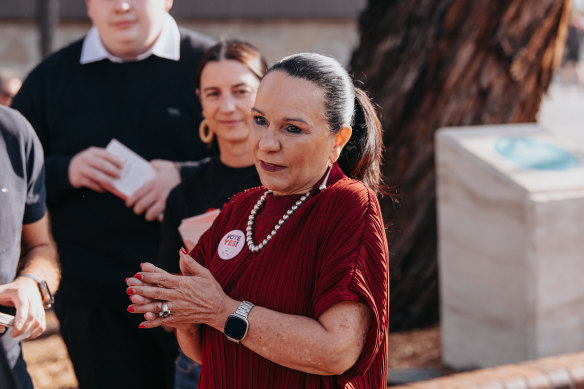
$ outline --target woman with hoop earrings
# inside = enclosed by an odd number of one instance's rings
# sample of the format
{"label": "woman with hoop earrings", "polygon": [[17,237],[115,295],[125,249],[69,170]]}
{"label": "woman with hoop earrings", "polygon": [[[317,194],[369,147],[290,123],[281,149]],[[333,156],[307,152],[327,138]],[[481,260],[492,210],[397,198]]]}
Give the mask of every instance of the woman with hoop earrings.
{"label": "woman with hoop earrings", "polygon": [[[182,246],[190,247],[188,242],[184,242],[178,230],[182,220],[215,209],[220,209],[235,193],[261,185],[248,141],[250,131],[251,109],[253,105],[260,80],[267,68],[266,61],[259,51],[249,43],[235,40],[224,40],[206,50],[201,59],[197,73],[197,94],[201,102],[203,119],[199,129],[199,134],[202,141],[210,145],[216,140],[220,154],[210,159],[194,174],[171,191],[168,197],[161,229],[161,238],[158,259],[160,266],[171,273],[180,273],[177,253]],[[175,388],[195,388],[200,368],[181,353],[176,363]]]}

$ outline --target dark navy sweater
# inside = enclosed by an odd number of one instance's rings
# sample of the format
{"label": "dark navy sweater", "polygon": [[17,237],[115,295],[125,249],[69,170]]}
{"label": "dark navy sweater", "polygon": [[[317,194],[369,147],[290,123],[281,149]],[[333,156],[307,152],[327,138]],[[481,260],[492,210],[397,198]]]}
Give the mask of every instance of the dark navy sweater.
{"label": "dark navy sweater", "polygon": [[83,41],[78,41],[48,57],[27,78],[13,104],[33,125],[45,150],[47,197],[54,237],[58,245],[63,275],[57,297],[70,304],[125,309],[129,302],[125,290],[124,279],[138,271],[140,262],[156,260],[160,231],[160,222],[147,222],[142,215],[135,215],[121,199],[109,193],[101,194],[88,189],[73,189],[68,179],[68,164],[74,155],[91,146],[105,147],[114,137],[146,159],[164,159],[174,161],[197,161],[212,153],[197,137],[201,109],[195,91],[195,79],[198,62],[203,51],[213,43],[209,38],[181,29],[181,59],[177,62],[153,56],[138,62],[114,63],[107,60],[81,65],[79,61]]}

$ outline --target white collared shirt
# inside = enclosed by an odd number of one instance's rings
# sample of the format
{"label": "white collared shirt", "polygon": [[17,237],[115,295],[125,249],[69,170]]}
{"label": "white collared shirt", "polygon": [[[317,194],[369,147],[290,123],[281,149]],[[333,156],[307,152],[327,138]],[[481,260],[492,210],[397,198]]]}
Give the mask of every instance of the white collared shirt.
{"label": "white collared shirt", "polygon": [[[167,13],[165,19],[160,35],[149,50],[139,55],[131,61],[140,61],[147,58],[152,55],[171,60],[176,61],[180,60],[180,33],[175,20]],[[106,58],[115,63],[129,62],[113,55],[107,51],[100,38],[97,28],[94,25],[89,31],[84,39],[80,59],[80,64],[85,64],[102,60]]]}

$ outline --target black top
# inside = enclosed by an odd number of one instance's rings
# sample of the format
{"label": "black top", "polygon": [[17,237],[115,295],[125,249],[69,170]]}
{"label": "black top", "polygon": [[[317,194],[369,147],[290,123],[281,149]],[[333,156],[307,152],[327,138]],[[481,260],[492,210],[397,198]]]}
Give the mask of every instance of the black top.
{"label": "black top", "polygon": [[79,63],[82,41],[78,41],[50,56],[30,73],[12,105],[27,117],[35,129],[45,150],[47,177],[47,201],[52,218],[53,234],[58,246],[62,267],[62,280],[57,297],[68,303],[82,304],[88,306],[125,309],[128,303],[123,280],[138,271],[140,262],[154,260],[158,251],[160,222],[146,222],[143,215],[135,215],[121,199],[109,193],[102,194],[85,188],[77,189],[72,187],[68,179],[69,162],[74,155],[91,146],[105,147],[114,137],[147,160],[197,161],[209,155],[209,149],[199,139],[197,130],[201,117],[201,109],[195,91],[196,70],[203,51],[213,43],[208,37],[181,29],[180,61],[173,61],[153,56],[138,62],[113,63],[106,59],[83,65]]}
{"label": "black top", "polygon": [[[18,264],[20,259],[22,225],[32,223],[41,219],[46,214],[45,203],[44,170],[43,153],[41,145],[31,126],[21,114],[14,110],[0,106],[0,285],[8,283],[15,279]],[[2,336],[0,350],[6,351],[8,363],[13,367],[20,352],[17,342],[9,336]]]}
{"label": "black top", "polygon": [[172,190],[168,198],[162,225],[160,248],[158,258],[159,266],[172,273],[179,273],[179,249],[184,246],[178,228],[182,219],[201,214],[211,209],[220,209],[235,194],[244,190],[261,185],[258,174],[254,166],[235,168],[223,164],[218,156],[215,156],[188,179]]}

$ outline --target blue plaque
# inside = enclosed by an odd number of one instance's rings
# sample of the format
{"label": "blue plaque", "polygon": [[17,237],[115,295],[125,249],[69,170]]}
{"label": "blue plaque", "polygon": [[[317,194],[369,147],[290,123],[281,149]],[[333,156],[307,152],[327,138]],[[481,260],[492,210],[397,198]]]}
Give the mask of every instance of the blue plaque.
{"label": "blue plaque", "polygon": [[495,146],[498,153],[527,169],[546,170],[568,170],[579,166],[579,161],[573,154],[547,142],[530,138],[520,137],[506,137],[497,140]]}

